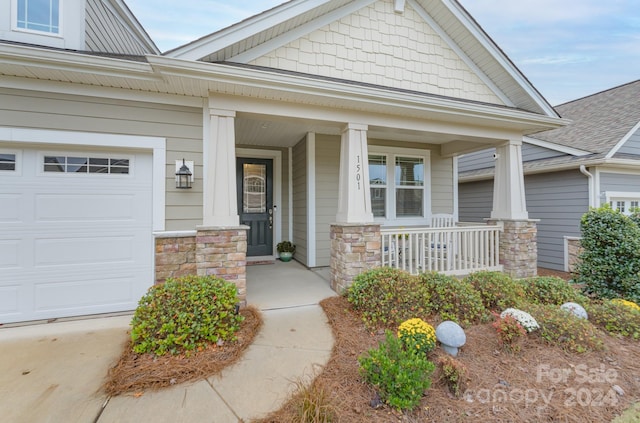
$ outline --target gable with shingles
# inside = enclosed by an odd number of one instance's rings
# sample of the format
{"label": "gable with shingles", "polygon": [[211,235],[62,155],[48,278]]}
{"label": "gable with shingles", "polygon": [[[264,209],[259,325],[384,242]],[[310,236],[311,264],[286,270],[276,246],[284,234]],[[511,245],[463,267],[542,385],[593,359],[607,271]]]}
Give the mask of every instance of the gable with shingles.
{"label": "gable with shingles", "polygon": [[309,33],[254,60],[248,64],[390,87],[495,104],[505,104],[483,81],[423,17],[425,11],[406,4],[403,12],[397,14],[392,0],[380,0]]}

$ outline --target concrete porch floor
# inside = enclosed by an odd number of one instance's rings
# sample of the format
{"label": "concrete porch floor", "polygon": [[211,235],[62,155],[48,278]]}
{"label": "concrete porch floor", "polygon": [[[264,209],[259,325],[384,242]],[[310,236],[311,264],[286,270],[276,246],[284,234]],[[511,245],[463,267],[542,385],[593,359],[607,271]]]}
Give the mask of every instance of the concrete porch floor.
{"label": "concrete porch floor", "polygon": [[247,266],[247,303],[252,304],[263,310],[268,310],[311,305],[316,305],[323,299],[337,294],[331,288],[329,282],[329,267],[319,268],[310,270],[295,260],[287,263],[276,260],[275,264]]}

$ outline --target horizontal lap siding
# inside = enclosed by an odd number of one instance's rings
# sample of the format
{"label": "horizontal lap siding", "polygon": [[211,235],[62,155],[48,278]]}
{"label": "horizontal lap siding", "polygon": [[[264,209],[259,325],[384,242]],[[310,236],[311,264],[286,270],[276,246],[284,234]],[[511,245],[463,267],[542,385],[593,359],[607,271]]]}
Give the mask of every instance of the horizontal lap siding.
{"label": "horizontal lap siding", "polygon": [[465,183],[460,184],[458,194],[459,198],[458,202],[459,214],[459,220],[462,222],[480,222],[484,223],[486,218],[490,217],[493,204],[493,180],[481,181]]}
{"label": "horizontal lap siding", "polygon": [[297,260],[306,265],[308,263],[307,232],[308,219],[307,212],[307,201],[308,197],[307,188],[307,145],[306,138],[293,147],[293,212],[293,241],[296,245],[296,251],[295,256]]}
{"label": "horizontal lap siding", "polygon": [[330,224],[335,222],[338,205],[339,167],[340,157],[340,137],[316,134],[316,152],[315,156],[316,164],[316,266],[329,266],[330,262]]}
{"label": "horizontal lap siding", "polygon": [[88,0],[86,6],[85,44],[88,51],[137,55],[152,54],[153,52],[145,48],[143,43],[138,40],[133,34],[101,0]]}
{"label": "horizontal lap siding", "polygon": [[564,236],[580,236],[580,220],[582,216],[589,208],[588,179],[577,170],[565,171],[525,176],[525,186],[527,202],[527,207],[530,219],[541,219],[538,223],[538,266],[558,270],[564,270]]}
{"label": "horizontal lap siding", "polygon": [[618,151],[618,153],[631,154],[640,155],[640,129],[632,135]]}
{"label": "horizontal lap siding", "polygon": [[488,168],[494,168],[495,164],[493,157],[495,152],[495,148],[491,148],[471,153],[465,154],[459,158],[458,163],[458,171],[463,172],[476,170]]}
{"label": "horizontal lap siding", "polygon": [[604,192],[608,191],[627,192],[636,193],[640,192],[640,175],[629,174],[625,173],[616,173],[602,172],[600,175],[600,189]]}
{"label": "horizontal lap siding", "polygon": [[[202,109],[156,103],[148,103],[26,91],[20,90],[0,89],[0,126],[70,131],[96,132],[101,133],[159,137],[167,139],[166,174],[166,230],[190,230],[202,223]],[[195,187],[187,192],[175,190],[175,160],[183,159],[195,161]],[[44,149],[57,149],[52,146],[48,146]]]}

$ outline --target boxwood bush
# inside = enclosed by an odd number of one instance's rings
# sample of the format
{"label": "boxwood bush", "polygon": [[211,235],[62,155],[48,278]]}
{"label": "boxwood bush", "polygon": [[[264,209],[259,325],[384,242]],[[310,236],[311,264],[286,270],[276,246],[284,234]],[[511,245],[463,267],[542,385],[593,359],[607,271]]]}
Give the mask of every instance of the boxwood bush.
{"label": "boxwood bush", "polygon": [[417,317],[426,318],[430,311],[430,301],[428,292],[423,285],[419,283],[418,278],[404,271],[387,267],[381,267],[366,271],[358,275],[346,292],[346,297],[355,309],[361,312],[366,326],[370,329],[396,326],[407,319]]}
{"label": "boxwood bush", "polygon": [[450,320],[454,321],[462,326],[469,326],[482,320],[489,315],[484,306],[479,292],[477,292],[469,282],[465,280],[459,280],[453,277],[433,272],[424,273],[419,276],[421,282],[426,288],[431,298],[432,310],[440,315],[441,320]]}
{"label": "boxwood bush", "polygon": [[631,218],[605,205],[597,209],[592,209],[581,217],[581,226],[583,252],[579,255],[579,262],[576,268],[577,277],[575,281],[584,285],[586,293],[603,298],[624,298],[636,302],[640,302],[640,228],[638,223],[640,219],[637,215]]}
{"label": "boxwood bush", "polygon": [[484,306],[489,310],[495,310],[499,312],[511,307],[517,307],[522,304],[525,298],[525,290],[522,284],[514,280],[505,273],[492,271],[480,271],[469,274],[464,280],[472,285],[480,294]]}
{"label": "boxwood bush", "polygon": [[527,302],[535,304],[544,304],[561,305],[567,302],[575,302],[584,306],[589,300],[576,289],[573,285],[559,277],[551,276],[538,276],[519,280],[524,288]]}
{"label": "boxwood bush", "polygon": [[137,353],[152,353],[156,355],[175,354],[192,351],[217,342],[234,340],[243,317],[235,313],[237,302],[237,288],[233,283],[210,276],[195,276],[191,275],[176,279],[169,278],[164,284],[154,285],[141,299],[133,317],[131,335],[133,350]]}

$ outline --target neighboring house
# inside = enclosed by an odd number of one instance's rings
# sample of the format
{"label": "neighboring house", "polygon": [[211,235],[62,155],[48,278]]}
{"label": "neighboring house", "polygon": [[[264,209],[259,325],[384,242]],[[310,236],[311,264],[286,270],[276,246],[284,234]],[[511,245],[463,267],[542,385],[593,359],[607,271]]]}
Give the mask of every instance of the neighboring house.
{"label": "neighboring house", "polygon": [[[625,213],[640,204],[640,80],[557,106],[556,112],[573,123],[561,128],[537,133],[524,138],[522,152],[527,208],[532,219],[538,219],[538,262],[541,267],[559,270],[570,270],[570,246],[580,234],[580,218],[589,208],[607,204]],[[459,218],[464,221],[481,221],[490,215],[493,186],[494,150],[490,149],[462,156],[459,160]]]}
{"label": "neighboring house", "polygon": [[[41,2],[14,0],[0,4],[0,129],[0,322],[32,320],[133,309],[152,281],[187,273],[216,274],[234,281],[245,299],[246,260],[273,260],[277,242],[288,239],[297,244],[296,259],[308,267],[332,266],[332,286],[343,288],[358,271],[381,262],[380,226],[427,226],[433,213],[457,214],[457,155],[493,146],[503,153],[498,161],[504,183],[494,191],[493,220],[527,220],[519,158],[523,135],[559,127],[565,123],[461,6],[454,0],[294,0],[161,55],[122,0]],[[193,185],[189,190],[177,188],[174,175],[184,162],[192,167]],[[28,5],[45,4],[47,14],[30,16]]]}

